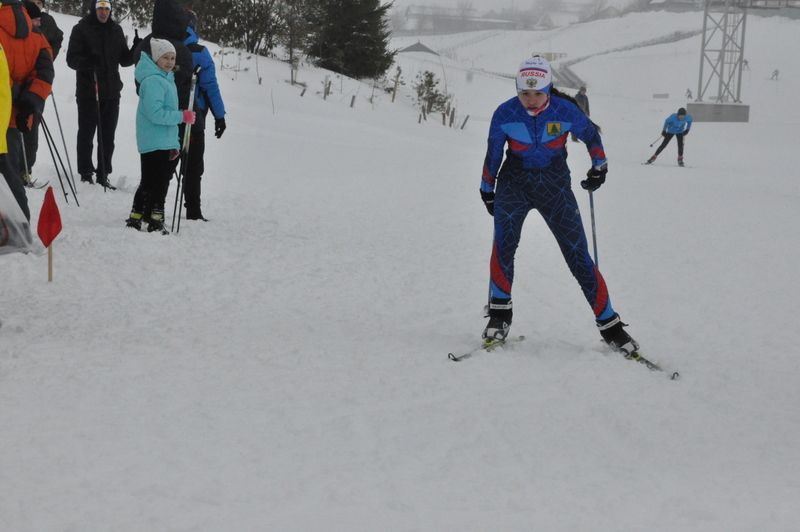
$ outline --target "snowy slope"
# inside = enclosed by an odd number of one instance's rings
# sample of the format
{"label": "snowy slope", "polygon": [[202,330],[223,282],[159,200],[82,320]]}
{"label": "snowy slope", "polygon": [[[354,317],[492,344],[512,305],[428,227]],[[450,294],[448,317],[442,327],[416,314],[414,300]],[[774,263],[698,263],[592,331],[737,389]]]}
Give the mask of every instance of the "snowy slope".
{"label": "snowy slope", "polygon": [[[530,214],[517,257],[514,332],[529,338],[512,349],[453,365],[445,354],[474,346],[482,329],[492,229],[477,192],[489,118],[496,105],[513,94],[512,81],[488,75],[465,76],[468,69],[513,70],[539,34],[484,40],[480,56],[465,51],[437,63],[469,124],[463,131],[418,122],[407,88],[397,103],[368,86],[307,67],[299,75],[310,87],[302,98],[283,63],[229,55],[225,63],[249,69],[220,71],[230,127],[220,141],[209,135],[203,198],[209,224],[183,221],[180,234],[167,237],[132,232],[123,225],[139,175],[133,124],[136,101],[128,68],[112,180],[121,186],[114,194],[79,184],[80,207],[65,204],[56,186],[65,230],[55,243],[55,282],[47,285],[45,257],[16,255],[0,257],[0,530],[19,531],[377,531],[574,531],[795,531],[800,428],[797,349],[798,179],[792,153],[800,112],[794,104],[800,80],[793,53],[800,38],[798,22],[750,17],[746,51],[752,70],[743,81],[752,119],[749,124],[697,124],[687,139],[687,169],[676,168],[673,144],[652,168],[641,166],[666,115],[679,107],[686,87],[695,88],[701,38],[589,59],[574,67],[588,82],[594,120],[602,125],[610,161],[609,182],[595,195],[600,263],[616,306],[647,353],[684,375],[677,384],[602,349],[589,309],[539,216]],[[580,33],[552,33],[553,50],[590,50],[613,35],[609,47],[623,46],[628,18],[582,25]],[[682,14],[639,14],[629,42],[699,25]],[[56,99],[71,147],[75,130],[74,77],[61,56],[57,63]],[[577,179],[589,164],[582,146],[570,143],[570,164]],[[400,57],[406,81],[429,66],[428,58]],[[43,149],[34,173],[57,181]],[[44,191],[30,191],[29,199],[36,220]],[[326,73],[335,91],[325,102],[320,93]],[[781,82],[767,80],[773,68],[781,68]],[[670,92],[668,100],[651,100],[653,92]],[[578,196],[588,223],[587,195]],[[66,31],[76,20],[57,17]],[[44,118],[55,124],[50,104]]]}

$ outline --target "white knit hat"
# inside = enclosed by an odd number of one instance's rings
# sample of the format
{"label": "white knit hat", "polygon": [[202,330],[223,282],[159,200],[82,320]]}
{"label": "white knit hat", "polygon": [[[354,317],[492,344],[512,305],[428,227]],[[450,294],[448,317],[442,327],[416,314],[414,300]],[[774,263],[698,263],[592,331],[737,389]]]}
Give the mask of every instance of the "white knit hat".
{"label": "white knit hat", "polygon": [[547,60],[537,55],[525,60],[520,66],[516,78],[516,83],[517,91],[533,90],[548,93],[552,87],[552,77],[550,64]]}
{"label": "white knit hat", "polygon": [[97,0],[95,3],[95,9],[101,8],[105,8],[110,9],[112,8],[111,2],[108,0]]}
{"label": "white knit hat", "polygon": [[167,40],[163,39],[152,38],[150,42],[151,56],[154,62],[157,62],[164,54],[171,53],[175,54],[175,49],[171,42]]}

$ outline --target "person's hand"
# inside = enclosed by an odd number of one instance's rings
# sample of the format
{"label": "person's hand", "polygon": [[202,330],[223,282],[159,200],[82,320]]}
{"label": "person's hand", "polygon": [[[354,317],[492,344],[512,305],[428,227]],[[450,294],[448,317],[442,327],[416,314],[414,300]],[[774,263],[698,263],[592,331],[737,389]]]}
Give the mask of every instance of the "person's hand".
{"label": "person's hand", "polygon": [[488,212],[492,216],[494,216],[494,206],[495,192],[486,192],[480,189],[481,198]]}
{"label": "person's hand", "polygon": [[593,166],[587,173],[587,179],[581,181],[581,187],[586,190],[592,192],[598,189],[605,182],[607,171],[607,165],[604,165],[598,168]]}
{"label": "person's hand", "polygon": [[226,123],[224,117],[215,119],[215,138],[220,139],[226,129]]}
{"label": "person's hand", "polygon": [[23,133],[28,133],[31,128],[29,122],[32,116],[32,112],[28,111],[19,111],[16,116],[16,125],[18,130]]}
{"label": "person's hand", "polygon": [[194,111],[188,110],[184,110],[182,111],[183,115],[182,122],[188,124],[188,125],[192,125],[195,123],[196,115]]}
{"label": "person's hand", "polygon": [[132,48],[136,48],[141,43],[143,39],[139,37],[138,30],[139,29],[135,29],[134,32],[134,37],[132,43]]}
{"label": "person's hand", "polygon": [[34,112],[34,108],[26,97],[29,93],[23,93],[14,104],[16,108],[16,115],[15,120],[17,129],[23,133],[28,133],[30,130],[30,126],[29,121]]}
{"label": "person's hand", "polygon": [[179,155],[179,153],[180,153],[178,149],[171,149],[169,153],[169,159],[170,161],[174,161]]}
{"label": "person's hand", "polygon": [[686,130],[683,134],[684,138],[686,136],[688,136],[689,132],[689,130]]}
{"label": "person's hand", "polygon": [[662,130],[661,135],[662,137],[666,137],[667,135],[667,134],[666,130]]}

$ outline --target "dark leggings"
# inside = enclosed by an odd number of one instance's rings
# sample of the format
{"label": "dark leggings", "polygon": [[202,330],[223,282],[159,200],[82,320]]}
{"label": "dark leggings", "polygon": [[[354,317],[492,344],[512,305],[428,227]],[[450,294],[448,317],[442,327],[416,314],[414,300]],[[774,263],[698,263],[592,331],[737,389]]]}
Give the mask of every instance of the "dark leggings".
{"label": "dark leggings", "polygon": [[674,134],[668,133],[664,135],[664,139],[661,144],[658,148],[654,155],[654,156],[658,156],[669,143],[674,135],[677,139],[678,149],[678,156],[681,157],[683,156],[683,149],[684,145],[683,141],[684,133]]}
{"label": "dark leggings", "polygon": [[589,252],[588,245],[576,199],[571,189],[570,174],[565,162],[557,160],[547,168],[530,170],[503,168],[497,182],[494,212],[494,240],[490,268],[490,296],[499,299],[510,299],[514,273],[514,258],[520,240],[523,224],[530,210],[538,210],[558,243],[568,267],[580,286],[596,317],[605,318],[614,315],[606,285]]}

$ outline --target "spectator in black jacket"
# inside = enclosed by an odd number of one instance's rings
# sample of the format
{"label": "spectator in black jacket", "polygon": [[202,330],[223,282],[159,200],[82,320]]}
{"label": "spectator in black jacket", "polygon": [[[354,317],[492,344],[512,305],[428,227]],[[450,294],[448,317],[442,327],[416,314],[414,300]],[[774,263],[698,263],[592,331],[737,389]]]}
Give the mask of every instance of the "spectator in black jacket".
{"label": "spectator in black jacket", "polygon": [[54,61],[61,49],[63,41],[63,32],[57,25],[55,20],[50,14],[45,11],[45,0],[31,0],[39,9],[41,14],[39,28],[41,32],[47,40],[51,47]]}
{"label": "spectator in black jacket", "polygon": [[[67,65],[76,71],[76,97],[78,108],[77,165],[82,182],[92,183],[92,176],[96,171],[98,184],[109,187],[108,175],[112,172],[112,160],[115,134],[119,113],[120,96],[123,85],[118,68],[133,65],[133,56],[121,27],[111,18],[112,6],[110,0],[96,0],[94,11],[81,19],[72,30],[67,51]],[[97,168],[92,163],[93,142],[98,123],[103,137],[98,139],[99,147],[97,157]],[[99,114],[96,106],[99,98]]]}
{"label": "spectator in black jacket", "polygon": [[193,64],[192,53],[184,42],[188,34],[186,30],[190,21],[189,14],[177,0],[155,0],[151,27],[153,32],[140,41],[135,41],[133,53],[134,64],[138,62],[141,52],[150,53],[150,38],[156,38],[168,40],[174,47],[176,51],[176,65],[174,70],[175,82],[178,91],[179,105],[181,109],[187,108],[190,96]]}

